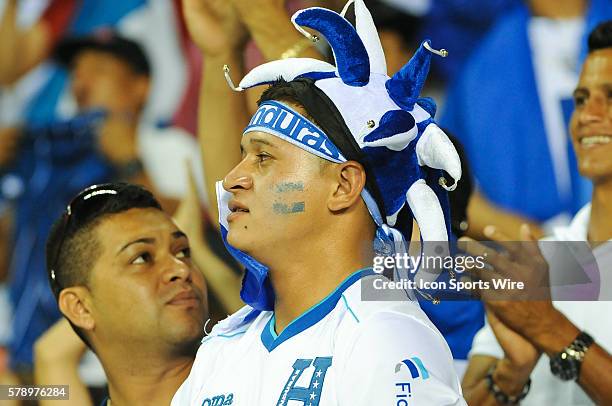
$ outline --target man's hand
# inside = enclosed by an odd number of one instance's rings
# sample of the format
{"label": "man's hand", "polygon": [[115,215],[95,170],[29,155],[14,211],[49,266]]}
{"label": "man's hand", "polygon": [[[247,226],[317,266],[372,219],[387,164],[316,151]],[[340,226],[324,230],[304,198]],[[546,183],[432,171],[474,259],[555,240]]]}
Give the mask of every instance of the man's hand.
{"label": "man's hand", "polygon": [[[238,17],[231,0],[183,0],[183,13],[188,30],[192,39],[205,56],[215,56],[242,48],[247,38],[247,33]],[[250,2],[248,7],[253,8]]]}
{"label": "man's hand", "polygon": [[215,254],[206,240],[204,234],[202,211],[197,187],[191,164],[187,162],[186,167],[189,184],[189,189],[173,216],[174,221],[181,230],[187,234],[190,242],[192,259],[205,278],[210,291],[215,295],[228,314],[236,311],[244,305],[239,296],[241,280],[228,265]]}
{"label": "man's hand", "polygon": [[182,199],[178,207],[173,216],[174,221],[177,225],[188,237],[193,250],[204,250],[208,253],[210,250],[204,238],[204,232],[202,210],[197,186],[193,172],[192,163],[186,160],[186,174],[188,181],[188,189],[186,194]]}
{"label": "man's hand", "polygon": [[232,0],[237,11],[241,19],[249,24],[258,21],[268,22],[271,15],[284,15],[287,17],[285,10],[285,0]]}
{"label": "man's hand", "polygon": [[87,347],[72,329],[68,321],[64,318],[62,318],[47,330],[36,342],[34,346],[35,358],[37,367],[47,363],[50,367],[53,363],[58,362],[69,367],[73,366],[76,368]]}
{"label": "man's hand", "polygon": [[18,152],[21,134],[22,134],[20,129],[13,127],[9,127],[0,129],[0,167],[3,167],[11,163],[16,156]]}
{"label": "man's hand", "polygon": [[251,36],[267,61],[277,60],[284,54],[299,45],[300,49],[294,57],[307,57],[321,59],[322,55],[312,46],[303,47],[304,41],[309,42],[306,38],[296,30],[291,21],[291,17],[288,13],[283,0],[232,0],[241,20],[248,29]]}
{"label": "man's hand", "polygon": [[[81,380],[78,374],[79,363],[87,348],[85,344],[72,329],[68,321],[64,317],[47,330],[36,342],[34,348],[34,382],[38,385],[70,385],[70,399],[61,403],[66,406],[93,406],[93,402],[85,385]],[[54,400],[41,400],[39,406],[56,405]]]}
{"label": "man's hand", "polygon": [[527,378],[530,372],[535,366],[541,354],[531,343],[519,334],[511,329],[499,320],[493,311],[487,311],[487,318],[490,326],[504,352],[510,366],[516,371],[520,371],[526,373]]}
{"label": "man's hand", "polygon": [[[468,238],[462,238],[461,241],[467,241],[466,249],[471,255],[483,257],[485,261],[492,269],[483,268],[477,271],[479,278],[489,283],[490,288],[481,290],[481,297],[486,303],[489,310],[504,324],[532,342],[534,335],[539,334],[543,326],[543,321],[554,320],[557,312],[553,306],[550,297],[548,265],[540,251],[535,238],[527,225],[522,225],[520,232],[521,242],[511,241],[508,237],[493,226],[487,226],[484,231],[485,235],[491,240],[499,244],[506,252],[497,252],[478,243]],[[493,279],[507,279],[523,283],[525,288],[521,289],[515,286],[501,291],[493,289]]]}

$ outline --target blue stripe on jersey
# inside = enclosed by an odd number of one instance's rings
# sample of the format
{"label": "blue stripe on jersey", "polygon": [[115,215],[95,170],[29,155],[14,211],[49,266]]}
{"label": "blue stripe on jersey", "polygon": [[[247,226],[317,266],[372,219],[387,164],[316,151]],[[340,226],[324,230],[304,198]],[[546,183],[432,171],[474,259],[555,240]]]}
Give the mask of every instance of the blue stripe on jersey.
{"label": "blue stripe on jersey", "polygon": [[[270,352],[282,343],[292,337],[304,331],[321,320],[334,309],[346,289],[360,279],[367,276],[376,274],[371,268],[366,268],[355,272],[342,282],[336,289],[320,302],[309,309],[304,313],[293,321],[277,336],[274,329],[274,325],[275,319],[274,314],[263,329],[261,335],[262,342],[266,349]],[[349,309],[353,315],[352,310]]]}
{"label": "blue stripe on jersey", "polygon": [[409,370],[412,378],[415,379],[419,377],[419,371],[417,367],[414,362],[409,359],[406,359],[402,361],[407,367]]}
{"label": "blue stripe on jersey", "polygon": [[220,337],[221,338],[231,338],[246,333],[246,330],[238,332],[237,332],[230,334],[222,334],[214,335],[203,338],[202,342],[201,343],[203,344],[211,339]]}
{"label": "blue stripe on jersey", "polygon": [[355,314],[352,309],[349,305],[347,300],[344,294],[342,294],[342,298],[348,310],[358,323],[359,323],[359,319],[358,318]]}
{"label": "blue stripe on jersey", "polygon": [[416,357],[411,357],[412,361],[416,364],[420,372],[422,379],[424,379],[424,380],[429,378],[429,374],[427,370],[423,364],[420,358]]}

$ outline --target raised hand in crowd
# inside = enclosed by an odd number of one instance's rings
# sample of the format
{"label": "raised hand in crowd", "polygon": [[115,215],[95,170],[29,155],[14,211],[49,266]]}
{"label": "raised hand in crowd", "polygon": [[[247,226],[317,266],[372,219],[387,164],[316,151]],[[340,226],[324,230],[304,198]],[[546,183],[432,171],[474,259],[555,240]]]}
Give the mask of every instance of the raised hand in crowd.
{"label": "raised hand in crowd", "polygon": [[193,41],[203,53],[207,57],[223,54],[236,49],[242,49],[247,38],[246,30],[239,18],[231,0],[183,0],[183,12],[188,30]]}
{"label": "raised hand in crowd", "polygon": [[[485,227],[485,234],[487,238],[500,244],[507,252],[498,254],[474,241],[466,245],[469,254],[483,257],[490,267],[478,271],[480,278],[489,281],[494,277],[510,277],[516,281],[523,281],[526,288],[504,293],[493,290],[482,291],[481,298],[486,306],[491,328],[504,352],[505,358],[497,363],[495,358],[479,355],[474,356],[464,377],[464,385],[466,389],[466,400],[471,404],[497,404],[488,386],[487,374],[491,371],[493,380],[506,395],[517,396],[524,390],[528,377],[542,353],[555,358],[580,336],[581,330],[552,304],[549,282],[548,265],[529,226],[523,225],[520,231],[521,243],[512,242],[509,237],[494,227]],[[610,404],[612,400],[612,356],[596,342],[589,345],[581,364],[579,377],[577,381],[596,404]]]}
{"label": "raised hand in crowd", "polygon": [[18,28],[17,19],[17,0],[5,0],[4,14],[0,18],[0,85],[9,85],[15,82],[31,69],[44,60],[48,53],[52,44],[50,32],[45,23],[41,20],[26,29]]}
{"label": "raised hand in crowd", "polygon": [[[69,399],[62,401],[64,406],[85,406],[94,405],[85,385],[80,378],[78,373],[79,363],[87,348],[85,344],[72,329],[67,319],[61,318],[36,341],[34,348],[35,361],[34,366],[34,380],[36,385],[69,385]],[[51,400],[40,400],[40,406],[53,405],[58,402]]]}
{"label": "raised hand in crowd", "polygon": [[186,233],[189,239],[191,250],[191,256],[199,270],[204,274],[208,287],[216,295],[227,314],[231,314],[245,305],[241,300],[239,294],[241,286],[241,278],[222,260],[213,252],[205,238],[204,221],[198,191],[191,164],[187,163],[186,168],[189,184],[189,188],[187,193],[180,203],[173,217],[178,227]]}
{"label": "raised hand in crowd", "polygon": [[309,57],[321,59],[321,54],[312,47],[313,42],[306,38],[295,29],[286,10],[284,0],[256,0],[252,1],[240,0],[232,0],[242,21],[248,29],[250,34],[267,61],[290,57]]}
{"label": "raised hand in crowd", "polygon": [[540,239],[545,233],[536,222],[531,221],[525,217],[501,208],[497,206],[483,195],[480,191],[475,191],[471,197],[468,206],[468,217],[470,220],[467,235],[478,240],[486,240],[484,233],[484,228],[488,225],[492,224],[507,235],[513,236],[518,239],[521,225],[528,224],[533,233]]}
{"label": "raised hand in crowd", "polygon": [[487,380],[483,378],[491,371],[495,383],[501,388],[503,392],[513,396],[518,396],[526,385],[533,370],[541,355],[540,351],[533,346],[528,340],[502,323],[492,311],[487,311],[487,318],[493,332],[504,353],[504,358],[500,359],[490,356],[478,354],[471,357],[471,361],[462,381],[464,395],[469,404],[486,406],[491,405],[497,405],[497,401],[491,395]]}
{"label": "raised hand in crowd", "polygon": [[[215,182],[222,179],[240,160],[240,142],[242,131],[248,122],[248,114],[244,94],[232,92],[223,77],[223,68],[226,64],[231,67],[233,76],[237,78],[242,77],[243,67],[242,55],[246,38],[246,32],[238,17],[231,1],[216,0],[212,1],[183,0],[183,9],[188,29],[193,40],[200,48],[204,57],[203,77],[200,93],[198,118],[199,136],[202,153],[207,195],[212,197],[216,196]],[[210,213],[216,225],[218,216],[216,204],[211,204]],[[209,38],[217,38],[210,42]]]}

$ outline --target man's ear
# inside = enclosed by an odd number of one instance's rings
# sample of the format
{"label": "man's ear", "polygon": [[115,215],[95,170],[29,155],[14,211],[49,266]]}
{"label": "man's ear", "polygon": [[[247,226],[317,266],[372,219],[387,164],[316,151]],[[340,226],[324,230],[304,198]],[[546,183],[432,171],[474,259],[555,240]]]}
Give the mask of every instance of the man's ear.
{"label": "man's ear", "polygon": [[365,170],[361,164],[355,161],[349,161],[339,165],[334,169],[337,183],[333,194],[328,202],[328,209],[333,212],[336,212],[350,208],[361,198],[361,193],[365,185],[366,179],[366,175]]}
{"label": "man's ear", "polygon": [[58,304],[61,312],[76,326],[85,330],[92,331],[95,325],[95,321],[91,312],[90,292],[85,286],[74,286],[72,287],[66,288],[61,291],[58,300]]}

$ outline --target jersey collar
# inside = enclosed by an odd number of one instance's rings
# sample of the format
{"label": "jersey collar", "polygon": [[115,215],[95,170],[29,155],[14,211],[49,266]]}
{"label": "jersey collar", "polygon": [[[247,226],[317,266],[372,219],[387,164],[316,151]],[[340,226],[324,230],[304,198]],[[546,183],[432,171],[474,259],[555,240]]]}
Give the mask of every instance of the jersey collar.
{"label": "jersey collar", "polygon": [[261,339],[263,344],[270,353],[273,350],[286,340],[304,331],[321,320],[334,309],[346,289],[362,278],[376,273],[370,268],[366,268],[355,272],[343,281],[337,288],[321,301],[316,304],[290,323],[278,336],[274,330],[275,318],[274,312],[266,325],[265,325],[261,334]]}

